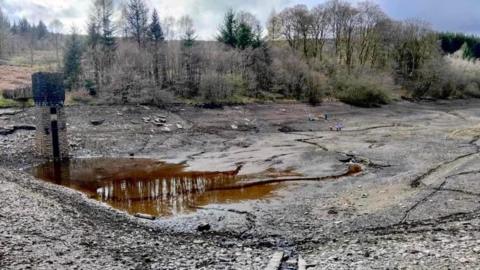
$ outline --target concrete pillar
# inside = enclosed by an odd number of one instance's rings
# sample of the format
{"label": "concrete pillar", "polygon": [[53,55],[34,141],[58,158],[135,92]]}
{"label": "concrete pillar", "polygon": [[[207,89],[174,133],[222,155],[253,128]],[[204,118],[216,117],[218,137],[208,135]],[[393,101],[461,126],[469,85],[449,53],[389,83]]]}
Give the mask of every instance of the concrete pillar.
{"label": "concrete pillar", "polygon": [[69,146],[67,136],[67,132],[66,123],[67,121],[64,109],[65,93],[63,82],[63,73],[48,73],[40,72],[32,75],[32,89],[36,110],[37,129],[36,134],[36,150],[38,155],[46,159],[58,161],[68,159],[69,153]]}

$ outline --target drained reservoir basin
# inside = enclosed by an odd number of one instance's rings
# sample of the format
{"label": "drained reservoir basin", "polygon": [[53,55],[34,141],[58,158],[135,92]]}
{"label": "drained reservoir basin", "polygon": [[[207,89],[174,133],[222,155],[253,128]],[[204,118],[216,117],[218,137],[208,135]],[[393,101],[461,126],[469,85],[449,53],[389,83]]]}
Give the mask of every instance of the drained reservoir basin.
{"label": "drained reservoir basin", "polygon": [[[187,165],[181,164],[171,164],[152,159],[110,158],[94,158],[90,159],[74,159],[58,163],[50,162],[42,164],[31,169],[32,174],[36,177],[43,180],[77,190],[96,200],[106,203],[115,208],[133,214],[142,213],[157,216],[168,216],[192,212],[201,205],[234,203],[256,199],[262,199],[274,196],[274,192],[283,184],[275,183],[245,187],[240,186],[245,177],[238,176],[239,167],[235,170],[222,172],[194,171],[188,171]],[[239,186],[239,188],[228,188]]]}

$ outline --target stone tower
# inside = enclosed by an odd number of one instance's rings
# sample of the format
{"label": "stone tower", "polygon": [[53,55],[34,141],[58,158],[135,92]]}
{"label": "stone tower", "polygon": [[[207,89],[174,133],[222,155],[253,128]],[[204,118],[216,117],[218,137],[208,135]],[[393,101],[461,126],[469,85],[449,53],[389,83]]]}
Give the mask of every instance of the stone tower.
{"label": "stone tower", "polygon": [[46,159],[58,161],[68,159],[69,146],[67,137],[66,116],[64,111],[65,91],[63,83],[63,74],[59,73],[48,73],[40,72],[32,75],[32,89],[36,110],[37,129],[36,134],[36,150],[38,155]]}

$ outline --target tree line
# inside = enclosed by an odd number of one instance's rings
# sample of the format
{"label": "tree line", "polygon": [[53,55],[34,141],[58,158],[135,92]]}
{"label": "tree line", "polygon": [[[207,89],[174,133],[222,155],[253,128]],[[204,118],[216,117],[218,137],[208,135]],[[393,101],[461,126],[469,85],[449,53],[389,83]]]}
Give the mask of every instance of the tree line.
{"label": "tree line", "polygon": [[[472,85],[471,79],[458,79],[454,73],[443,60],[442,53],[452,53],[462,47],[467,58],[476,58],[478,43],[475,38],[461,35],[435,33],[427,23],[417,20],[396,21],[388,17],[377,4],[367,1],[354,4],[340,0],[331,0],[310,8],[305,5],[296,5],[271,14],[265,27],[253,14],[243,11],[229,10],[219,26],[216,41],[197,41],[195,28],[192,18],[184,16],[177,20],[149,7],[144,0],[124,0],[118,6],[111,0],[92,0],[86,35],[79,35],[75,29],[68,35],[56,35],[59,31],[47,32],[46,37],[55,48],[63,47],[63,60],[60,66],[65,73],[67,86],[71,89],[87,89],[89,93],[107,102],[160,104],[174,100],[183,99],[212,103],[234,103],[257,99],[262,100],[289,98],[318,103],[324,94],[352,103],[368,106],[389,102],[392,91],[401,88],[407,89],[414,96],[435,96],[446,97],[463,93],[469,85],[469,93],[475,93],[477,87]],[[10,25],[6,16],[0,17],[0,41],[15,37],[20,37],[23,30],[42,32],[45,24],[26,27],[23,21]],[[121,13],[120,19],[114,19],[113,13]],[[51,23],[48,28],[55,29]]]}
{"label": "tree line", "polygon": [[460,33],[450,33],[440,33],[439,38],[441,43],[441,47],[444,52],[450,54],[456,53],[458,51],[462,50],[462,56],[467,59],[476,59],[480,58],[480,38],[472,35],[467,35]]}

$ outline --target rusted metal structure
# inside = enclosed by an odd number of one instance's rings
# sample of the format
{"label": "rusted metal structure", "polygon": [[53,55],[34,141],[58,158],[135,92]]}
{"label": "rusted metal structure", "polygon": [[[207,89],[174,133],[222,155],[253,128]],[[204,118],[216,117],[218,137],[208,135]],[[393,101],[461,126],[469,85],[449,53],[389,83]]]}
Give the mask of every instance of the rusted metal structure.
{"label": "rusted metal structure", "polygon": [[48,73],[40,72],[32,75],[32,87],[33,97],[36,107],[37,132],[36,133],[36,150],[39,156],[49,160],[60,161],[68,158],[69,152],[69,146],[67,136],[66,116],[64,110],[65,92],[62,73]]}

